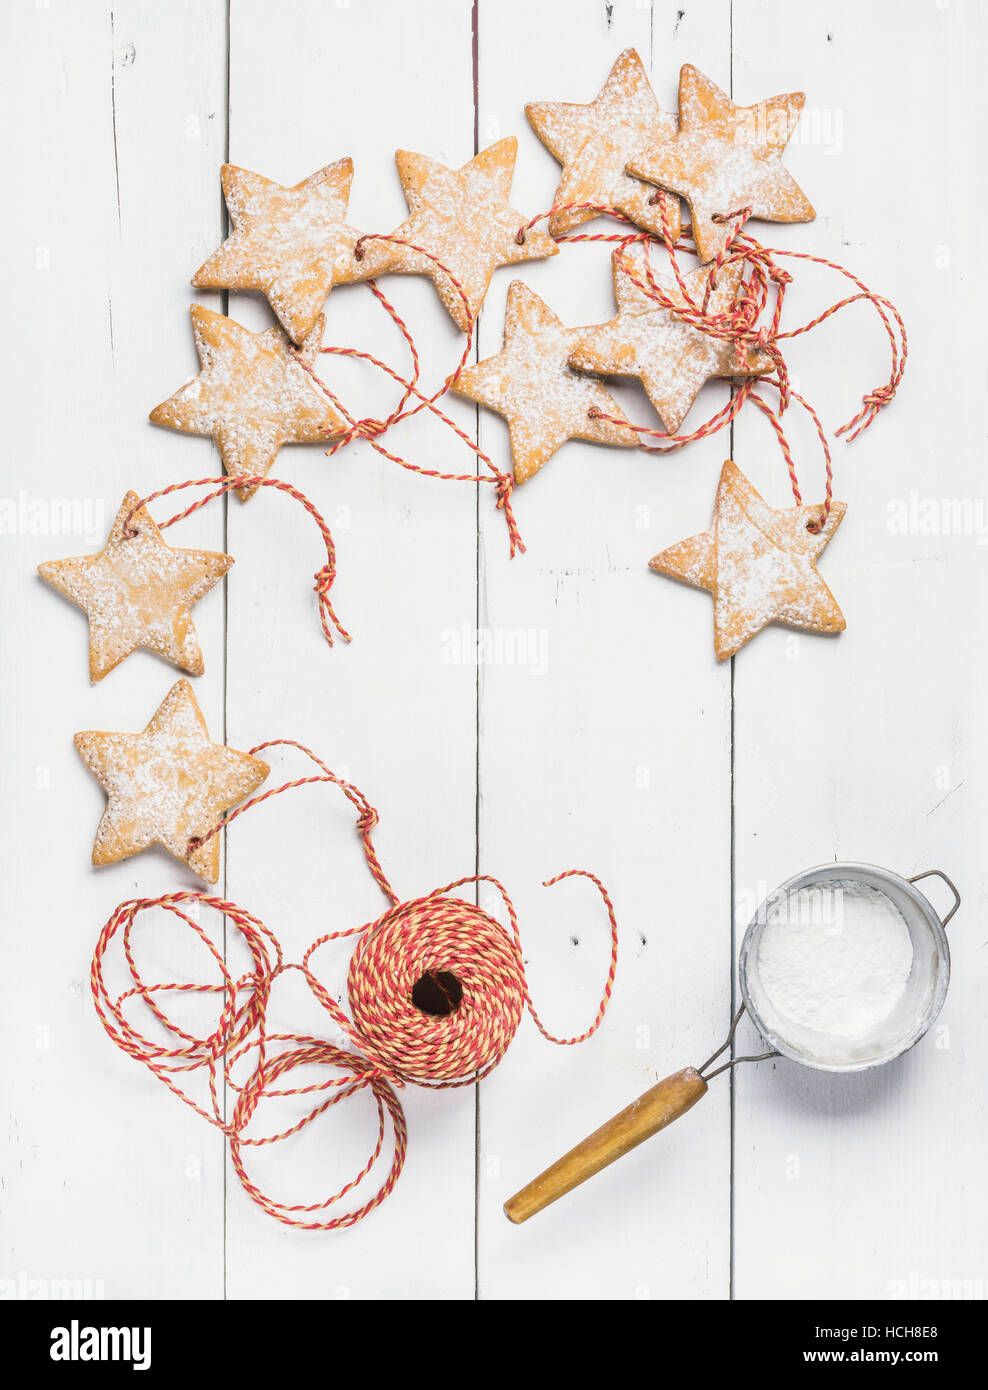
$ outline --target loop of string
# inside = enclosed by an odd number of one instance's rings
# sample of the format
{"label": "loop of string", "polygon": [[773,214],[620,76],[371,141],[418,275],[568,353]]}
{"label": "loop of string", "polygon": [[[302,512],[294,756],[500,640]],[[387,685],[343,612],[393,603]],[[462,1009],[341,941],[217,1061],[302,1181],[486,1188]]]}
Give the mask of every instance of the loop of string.
{"label": "loop of string", "polygon": [[[513,475],[498,468],[488,454],[459,427],[437,404],[466,364],[473,344],[476,319],[465,290],[457,277],[435,254],[405,238],[389,235],[365,234],[355,242],[354,258],[362,260],[364,243],[373,240],[405,246],[433,263],[449,281],[463,305],[468,325],[463,348],[458,363],[430,396],[418,388],[421,366],[419,354],[409,329],[392,302],[373,278],[365,282],[395,324],[409,349],[412,363],[412,375],[406,378],[373,354],[349,347],[325,346],[320,350],[325,353],[352,357],[366,362],[383,372],[402,388],[401,400],[386,418],[355,418],[322,378],[294,351],[294,358],[348,423],[349,429],[326,451],[330,457],[357,438],[365,439],[377,452],[408,471],[443,481],[478,482],[487,480],[495,486],[496,507],[503,512],[509,533],[510,555],[525,550],[514,515],[511,499],[514,486]],[[418,414],[426,409],[450,428],[488,470],[490,475],[448,473],[415,464],[385,447],[381,439],[393,426]]]}
{"label": "loop of string", "polygon": [[[300,1035],[267,1032],[266,1013],[272,987],[278,976],[295,967],[284,962],[279,942],[266,926],[233,902],[190,890],[152,899],[135,899],[119,905],[102,930],[92,959],[91,986],[96,1011],[108,1035],[124,1052],[147,1067],[169,1090],[227,1137],[233,1166],[245,1190],[264,1210],[286,1224],[307,1229],[330,1229],[353,1225],[387,1197],[401,1173],[407,1145],[407,1130],[401,1105],[392,1087],[372,1062],[326,1040]],[[264,1192],[248,1174],[242,1149],[276,1143],[302,1131],[322,1113],[366,1090],[374,1099],[378,1124],[377,1140],[357,1175],[324,1200],[311,1203],[287,1203]],[[141,912],[159,908],[182,922],[205,947],[221,980],[217,983],[145,982],[136,963],[133,932]],[[251,958],[252,968],[235,979],[222,954],[186,906],[213,908],[236,929]],[[217,995],[222,1004],[213,1030],[201,1037],[167,1013],[164,1002],[171,996]],[[313,1095],[320,1097],[302,1118],[277,1132],[258,1135],[247,1132],[263,1101]],[[389,1120],[393,1147],[390,1168],[378,1190],[365,1203],[337,1217],[324,1212],[348,1195],[370,1172],[388,1144]],[[107,984],[104,966],[108,950],[118,934],[131,983],[117,994]],[[208,1104],[195,1099],[178,1080],[182,1074],[205,1071]],[[286,1074],[302,1066],[328,1073],[319,1081],[293,1087],[278,1084]],[[137,1001],[143,1005],[166,1042],[152,1040],[129,1016]],[[224,1091],[234,1097],[229,1119],[225,1114]],[[243,1081],[240,1077],[245,1060],[249,1069]]]}
{"label": "loop of string", "polygon": [[[825,527],[831,509],[833,489],[832,459],[820,418],[806,400],[793,391],[779,342],[807,333],[847,306],[864,300],[874,307],[889,339],[892,363],[889,380],[863,395],[861,409],[834,433],[854,441],[894,398],[904,372],[908,348],[905,326],[895,306],[837,263],[808,253],[766,248],[744,230],[753,210],[749,206],[712,218],[731,229],[710,268],[699,303],[688,285],[676,252],[695,251],[690,226],[670,226],[669,201],[656,192],[649,201],[661,207],[662,236],[643,231],[563,234],[557,242],[616,242],[619,267],[645,296],[686,324],[735,347],[739,374],[748,372],[753,352],[769,357],[773,373],[743,376],[727,404],[691,432],[676,434],[632,424],[643,452],[664,454],[716,433],[732,422],[750,398],[771,422],[786,463],[794,498],[802,502],[794,461],[780,418],[796,399],[812,417],[824,456],[826,476],[825,498],[819,517],[807,527],[818,532]],[[377,452],[406,470],[443,481],[493,483],[497,508],[505,514],[511,556],[524,549],[512,506],[514,474],[499,469],[490,457],[438,404],[466,364],[474,341],[476,317],[461,281],[435,254],[404,237],[366,233],[355,242],[354,257],[360,261],[369,240],[405,246],[434,264],[448,280],[464,308],[468,328],[459,361],[431,395],[420,389],[421,361],[413,335],[390,299],[373,278],[365,282],[399,331],[409,351],[412,372],[408,378],[371,353],[345,346],[323,346],[321,352],[363,360],[390,378],[402,391],[395,408],[384,418],[356,418],[322,378],[293,348],[292,356],[350,426],[326,451],[331,456],[356,439],[365,439]],[[487,474],[445,472],[418,465],[390,450],[382,441],[390,428],[426,410],[448,426],[486,468]],[[191,480],[153,492],[139,506],[185,487],[214,485],[216,490],[159,526],[163,529],[228,491],[243,486],[278,488],[297,499],[317,522],[326,545],[327,562],[314,576],[322,629],[331,646],[333,627],[346,642],[351,639],[337,618],[328,595],[336,576],[335,547],[327,525],[313,504],[291,484],[268,477],[242,476]],[[803,260],[829,268],[851,281],[857,292],[837,302],[800,327],[782,331],[781,318],[785,292],[793,277],[777,263],[777,256]],[[614,206],[588,202],[560,203],[528,221],[516,232],[516,241],[523,246],[528,230],[555,214],[570,211],[597,211],[633,227],[632,219]],[[710,298],[726,265],[741,263],[743,274],[730,304],[719,312],[710,311]],[[666,291],[655,278],[649,255],[653,244],[664,247],[676,282],[676,294]],[[755,392],[756,383],[773,387],[780,397],[777,411]],[[591,407],[589,417],[627,426],[628,422]],[[625,255],[633,244],[644,247],[641,270]],[[774,290],[774,302],[768,322],[760,322]]]}
{"label": "loop of string", "polygon": [[[323,1230],[353,1225],[388,1197],[399,1177],[407,1150],[407,1125],[395,1088],[410,1082],[437,1090],[470,1085],[488,1075],[503,1057],[526,1009],[545,1039],[564,1046],[583,1042],[599,1029],[612,994],[617,959],[617,927],[613,904],[600,879],[584,870],[568,870],[545,882],[547,887],[574,876],[588,879],[600,893],[610,925],[610,961],[594,1022],[576,1037],[559,1037],[547,1031],[529,993],[516,912],[506,889],[489,874],[462,878],[418,899],[401,903],[382,870],[370,837],[379,815],[364,795],[299,742],[278,739],[257,746],[252,753],[276,746],[298,749],[317,765],[320,774],[287,782],[245,803],[208,833],[214,834],[258,802],[307,783],[335,783],[353,805],[367,865],[389,903],[382,917],[358,927],[324,934],[311,943],[298,963],[287,961],[277,937],[262,921],[227,899],[192,890],[120,903],[101,931],[93,956],[90,981],[96,1012],[110,1039],[228,1139],[232,1164],[245,1191],[264,1210],[287,1226]],[[364,1092],[372,1099],[377,1119],[377,1136],[360,1170],[329,1196],[310,1203],[283,1201],[260,1188],[249,1172],[244,1150],[274,1144],[300,1133],[331,1108]],[[135,930],[141,914],[158,908],[185,926],[203,947],[218,977],[211,982],[148,982],[138,966]],[[268,1030],[268,1008],[276,981],[287,972],[299,972],[340,1033],[336,1040]],[[328,942],[357,936],[347,975],[348,1015],[312,967],[312,956]],[[267,1103],[304,1097],[313,1102],[301,1117],[273,1132],[256,1133],[254,1127]],[[449,894],[485,882],[499,892],[509,919],[509,930],[478,905]],[[370,1199],[338,1216],[328,1212],[366,1180],[388,1150],[388,1170]],[[197,997],[215,1000],[212,1021],[197,1031],[173,1014],[182,1001]],[[440,987],[448,1006],[441,1016],[422,1010],[412,996],[417,983],[427,978]],[[224,921],[223,951],[197,919],[200,906],[218,912]],[[108,957],[115,942],[125,967],[123,989],[108,984]],[[199,1099],[182,1082],[194,1072],[205,1078]],[[227,956],[245,948],[248,966],[236,974]],[[284,1079],[300,1067],[321,1079],[289,1084]],[[454,999],[445,982],[454,981],[459,993]],[[237,935],[227,944],[226,923]]]}
{"label": "loop of string", "polygon": [[[825,459],[825,497],[819,516],[806,524],[811,532],[824,530],[833,504],[833,464],[825,432],[817,414],[807,400],[793,390],[780,342],[810,331],[842,309],[862,300],[872,304],[885,330],[892,355],[889,381],[864,394],[861,411],[834,432],[855,440],[894,398],[905,369],[909,341],[901,315],[889,300],[873,292],[849,270],[827,259],[813,254],[765,247],[744,230],[753,210],[749,206],[712,218],[731,229],[709,269],[700,301],[690,290],[676,252],[696,252],[690,226],[670,226],[668,204],[657,191],[648,201],[661,207],[662,236],[643,231],[560,236],[557,241],[617,242],[617,264],[644,295],[683,322],[718,340],[732,342],[738,353],[738,371],[747,370],[751,353],[762,352],[772,361],[772,372],[745,376],[733,390],[730,401],[691,433],[677,434],[631,424],[643,452],[665,454],[718,432],[734,420],[747,400],[751,399],[769,419],[783,454],[796,504],[803,503],[792,452],[780,419],[794,399],[811,417]],[[805,260],[835,271],[851,281],[858,292],[836,302],[801,327],[782,331],[781,318],[786,289],[794,277],[778,264],[777,257]],[[742,277],[730,304],[718,313],[710,311],[710,298],[726,265],[741,263]],[[516,239],[523,245],[526,232],[539,222],[563,211],[586,210],[608,215],[628,224],[632,219],[607,204],[569,203],[556,206],[520,227]],[[656,244],[666,251],[677,289],[672,294],[659,284],[651,267],[650,250]],[[780,399],[776,411],[755,390],[756,385],[774,387]],[[628,422],[591,407],[589,417],[627,426]],[[625,254],[633,244],[643,246],[641,269]],[[774,291],[774,302],[767,322],[760,322]],[[663,442],[646,445],[645,437]]]}
{"label": "loop of string", "polygon": [[148,495],[137,503],[124,520],[124,535],[131,536],[137,534],[130,525],[131,520],[137,510],[160,498],[188,488],[209,486],[215,489],[191,504],[187,508],[157,525],[160,531],[187,517],[217,498],[231,491],[245,486],[274,488],[289,495],[307,511],[319,528],[326,549],[327,561],[314,575],[314,591],[316,595],[322,629],[329,646],[333,645],[333,627],[344,641],[349,642],[351,638],[336,616],[329,594],[336,577],[336,550],[332,535],[326,522],[314,504],[290,483],[269,476],[236,475],[225,477],[211,477],[174,483]]}
{"label": "loop of string", "polygon": [[255,806],[285,792],[306,785],[329,783],[337,785],[358,812],[357,828],[370,872],[384,895],[394,904],[398,899],[382,869],[372,842],[371,832],[379,822],[378,813],[359,789],[333,773],[321,758],[300,742],[286,739],[271,739],[248,750],[253,757],[268,749],[276,747],[292,748],[301,752],[320,768],[320,774],[294,779],[264,791],[244,802],[221,818],[207,833],[189,842],[189,850],[197,849],[222,831],[240,816]]}

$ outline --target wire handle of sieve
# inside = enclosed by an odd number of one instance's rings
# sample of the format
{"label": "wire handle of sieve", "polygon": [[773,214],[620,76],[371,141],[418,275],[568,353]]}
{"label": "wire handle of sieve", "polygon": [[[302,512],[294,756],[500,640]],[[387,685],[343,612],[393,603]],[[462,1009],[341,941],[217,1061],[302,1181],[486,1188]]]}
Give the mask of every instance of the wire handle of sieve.
{"label": "wire handle of sieve", "polygon": [[946,916],[940,919],[942,927],[946,927],[961,905],[961,895],[952,880],[941,869],[930,869],[919,873],[908,878],[909,883],[914,884],[923,879],[933,876],[940,878],[950,890],[954,899],[954,904]]}
{"label": "wire handle of sieve", "polygon": [[697,1069],[697,1073],[707,1083],[715,1077],[743,1062],[754,1062],[764,1060],[781,1055],[778,1051],[772,1050],[761,1054],[736,1057],[724,1063],[711,1072],[707,1070],[732,1044],[738,1026],[745,1011],[745,1006],[743,1002],[734,1017],[724,1043]]}

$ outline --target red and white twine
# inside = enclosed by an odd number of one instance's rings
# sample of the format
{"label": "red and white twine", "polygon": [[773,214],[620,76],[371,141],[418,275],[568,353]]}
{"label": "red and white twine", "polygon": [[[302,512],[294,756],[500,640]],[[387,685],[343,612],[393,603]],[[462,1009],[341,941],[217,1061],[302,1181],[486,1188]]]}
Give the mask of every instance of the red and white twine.
{"label": "red and white twine", "polygon": [[291,483],[268,476],[238,475],[223,477],[211,477],[174,483],[151,493],[136,503],[124,521],[124,535],[134,535],[130,522],[136,511],[157,499],[191,487],[212,486],[214,490],[163,522],[157,523],[159,530],[163,530],[190,515],[215,499],[233,490],[248,486],[252,488],[273,488],[289,495],[307,511],[319,528],[326,550],[326,562],[314,575],[314,589],[317,599],[322,629],[329,645],[333,645],[332,628],[348,643],[351,639],[349,633],[341,626],[328,595],[336,578],[336,557],[335,544],[327,523],[313,503]]}
{"label": "red and white twine", "polygon": [[[488,875],[468,876],[415,900],[400,902],[381,868],[370,836],[378,815],[358,788],[338,777],[304,745],[275,739],[250,751],[281,745],[299,749],[317,763],[319,774],[285,783],[245,803],[210,832],[214,834],[253,805],[292,788],[319,781],[337,784],[358,811],[357,827],[370,871],[390,904],[381,917],[365,925],[319,936],[298,962],[288,962],[273,931],[229,899],[189,890],[120,904],[100,932],[90,971],[95,1009],[108,1035],[124,1052],[141,1063],[188,1106],[227,1136],[234,1168],[248,1196],[277,1220],[295,1227],[323,1230],[351,1226],[386,1199],[401,1173],[407,1146],[407,1127],[396,1089],[408,1083],[438,1089],[471,1085],[488,1075],[502,1058],[527,1010],[545,1039],[565,1046],[585,1041],[599,1028],[611,997],[617,960],[617,927],[613,906],[604,885],[586,870],[569,870],[547,881],[547,886],[576,875],[591,880],[602,896],[610,926],[610,959],[599,1007],[591,1025],[577,1037],[559,1038],[547,1030],[530,999],[515,908],[502,884]],[[246,1151],[295,1136],[333,1107],[365,1091],[373,1098],[378,1120],[376,1141],[361,1169],[335,1192],[313,1203],[287,1202],[263,1192],[248,1172]],[[183,924],[205,948],[218,977],[211,982],[147,982],[138,964],[135,932],[140,915],[156,907]],[[267,1014],[274,984],[286,972],[299,972],[341,1036],[336,1040],[268,1031]],[[312,956],[329,941],[357,937],[347,976],[348,1014],[313,968]],[[250,966],[235,978],[221,949],[197,920],[200,906],[219,912],[246,948]],[[256,1134],[253,1128],[267,1101],[311,1096],[313,1104],[298,1121],[273,1133]],[[215,997],[217,1007],[209,1031],[196,1034],[172,1015],[169,1001],[189,995]],[[452,894],[480,882],[492,885],[502,896],[509,922],[507,928],[478,905]],[[388,1172],[368,1200],[336,1216],[328,1212],[364,1182],[388,1150]],[[421,981],[430,980],[448,999],[448,1012],[437,1014],[420,1009],[412,993]],[[113,946],[124,963],[125,988],[109,988],[106,961]],[[197,1100],[182,1083],[186,1073],[204,1073],[206,1095]],[[284,1080],[299,1067],[322,1078],[293,1085]],[[447,982],[455,982],[459,996],[452,998]]]}
{"label": "red and white twine", "polygon": [[[787,366],[779,345],[783,341],[807,333],[847,306],[865,300],[876,310],[888,338],[892,357],[889,381],[865,394],[861,411],[834,432],[854,441],[873,421],[883,406],[890,404],[903,377],[908,353],[908,340],[902,316],[889,300],[870,291],[856,276],[835,262],[812,254],[765,247],[744,230],[753,210],[749,207],[714,216],[713,221],[731,225],[730,234],[710,267],[701,303],[691,294],[677,256],[678,251],[696,252],[690,226],[681,227],[676,238],[668,224],[667,206],[656,193],[651,201],[662,206],[663,236],[642,232],[565,235],[559,241],[616,242],[619,266],[648,298],[677,318],[704,333],[736,345],[741,370],[751,349],[767,353],[772,360],[774,373],[741,377],[728,403],[692,432],[680,435],[633,424],[630,428],[641,437],[663,441],[659,445],[639,444],[643,452],[663,454],[718,432],[734,420],[749,398],[770,421],[783,454],[796,504],[803,503],[794,460],[780,417],[793,399],[809,413],[823,452],[826,476],[824,501],[818,518],[807,526],[816,532],[825,528],[833,497],[833,462],[824,427],[812,405],[791,388]],[[835,303],[800,327],[782,332],[780,324],[786,289],[793,276],[777,264],[776,256],[802,260],[834,270],[852,282],[858,292]],[[719,314],[709,313],[709,298],[725,265],[740,261],[746,272],[729,306]],[[662,289],[651,270],[649,251],[654,244],[665,249],[677,285],[678,297]],[[631,220],[617,209],[604,204],[572,203],[560,205],[530,220],[517,234],[522,243],[526,230],[556,213],[576,209],[599,212],[626,222]],[[634,243],[644,246],[643,273],[623,254]],[[774,410],[755,389],[758,385],[773,387],[779,394],[778,410]],[[589,415],[627,426],[628,422],[591,408]],[[769,321],[760,324],[774,286],[775,296]]]}
{"label": "red and white twine", "polygon": [[[853,441],[872,423],[881,409],[893,400],[905,369],[909,345],[904,324],[894,305],[835,262],[803,252],[766,248],[744,230],[753,210],[749,206],[713,219],[731,227],[729,235],[710,267],[700,302],[691,292],[676,253],[696,251],[689,226],[679,228],[676,236],[668,223],[668,203],[657,194],[651,200],[662,207],[663,235],[634,230],[624,233],[568,233],[555,238],[560,242],[617,242],[617,259],[623,271],[650,300],[693,328],[735,346],[740,374],[756,350],[770,356],[772,373],[740,376],[728,402],[689,434],[675,434],[631,423],[644,453],[664,454],[711,435],[731,424],[749,399],[768,418],[783,454],[795,503],[803,503],[794,458],[780,418],[795,400],[811,417],[824,458],[826,479],[821,513],[808,529],[823,530],[830,513],[833,494],[833,463],[826,432],[813,406],[792,388],[780,343],[809,332],[842,309],[862,300],[873,306],[885,330],[892,354],[889,380],[864,395],[860,411],[834,432]],[[354,257],[362,259],[364,244],[372,240],[404,245],[433,263],[449,281],[464,307],[468,326],[459,361],[431,395],[420,389],[421,361],[414,337],[398,311],[373,278],[365,282],[398,329],[409,351],[412,369],[408,378],[374,355],[352,347],[324,346],[321,352],[363,360],[389,377],[402,391],[396,407],[384,418],[354,416],[331,388],[294,349],[293,357],[349,425],[326,452],[331,456],[358,438],[366,440],[378,453],[407,470],[442,481],[493,483],[497,506],[506,517],[511,555],[524,550],[512,505],[514,481],[438,404],[466,365],[473,344],[476,319],[464,287],[452,271],[429,249],[395,235],[365,234],[355,244]],[[333,628],[349,642],[328,598],[336,573],[335,546],[327,524],[313,504],[289,483],[268,477],[236,476],[184,481],[150,494],[140,505],[186,487],[214,485],[215,490],[161,525],[161,530],[227,492],[244,486],[276,488],[294,497],[316,520],[326,545],[327,561],[314,576],[322,628],[331,646]],[[390,450],[382,440],[394,426],[425,410],[441,420],[474,454],[487,473],[450,473],[416,464]],[[835,303],[800,327],[782,331],[781,319],[786,290],[793,277],[777,263],[778,256],[806,261],[831,269],[851,281],[857,292]],[[519,227],[515,240],[522,245],[529,229],[558,213],[575,210],[597,212],[633,226],[628,215],[606,204],[571,202],[555,206]],[[718,313],[710,312],[709,301],[724,266],[737,262],[744,266],[742,279],[729,307]],[[676,296],[661,288],[651,267],[650,249],[659,245],[667,255],[677,288]],[[635,243],[645,248],[641,271],[624,254]],[[778,393],[778,408],[771,407],[755,387],[771,387]],[[592,408],[588,415],[628,427],[628,422]],[[774,290],[771,312],[764,320]]]}

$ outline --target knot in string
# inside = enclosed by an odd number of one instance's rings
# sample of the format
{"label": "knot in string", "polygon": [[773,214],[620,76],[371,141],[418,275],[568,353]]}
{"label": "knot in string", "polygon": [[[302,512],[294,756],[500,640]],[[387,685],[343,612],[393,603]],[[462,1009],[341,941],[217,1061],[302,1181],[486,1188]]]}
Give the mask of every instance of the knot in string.
{"label": "knot in string", "polygon": [[354,439],[359,438],[370,440],[376,439],[387,432],[389,425],[387,421],[376,419],[372,417],[368,417],[355,422],[343,437],[339,444],[335,445],[333,452],[343,444],[350,442]]}
{"label": "knot in string", "polygon": [[763,324],[755,331],[749,331],[741,335],[743,340],[770,358],[776,374],[776,382],[779,395],[779,414],[784,413],[790,404],[791,390],[788,366],[775,337],[769,326]]}
{"label": "knot in string", "polygon": [[876,387],[862,397],[862,409],[850,420],[835,431],[836,435],[841,436],[847,434],[849,441],[853,441],[877,416],[881,409],[889,404],[895,398],[898,381],[901,377],[901,370],[889,383]]}
{"label": "knot in string", "polygon": [[328,593],[336,577],[335,544],[327,523],[313,503],[290,483],[270,476],[239,474],[221,478],[215,477],[187,480],[169,485],[150,494],[137,502],[124,520],[124,535],[131,539],[140,533],[131,523],[137,511],[157,499],[191,487],[213,486],[214,490],[191,504],[182,511],[157,525],[160,531],[184,519],[216,499],[236,489],[275,489],[290,496],[307,511],[320,531],[325,546],[327,561],[313,576],[322,629],[329,645],[333,645],[332,626],[347,643],[351,640],[349,633],[342,627],[328,598]]}
{"label": "knot in string", "polygon": [[[849,305],[862,300],[874,307],[889,339],[893,368],[889,382],[864,397],[861,411],[835,432],[854,440],[893,398],[906,366],[907,340],[902,318],[891,302],[875,294],[846,269],[826,259],[799,252],[767,248],[743,231],[753,209],[747,206],[728,213],[715,213],[713,223],[730,225],[717,256],[707,266],[703,295],[697,298],[678,263],[677,251],[695,249],[693,229],[683,228],[677,240],[666,225],[662,238],[643,232],[599,238],[563,237],[567,240],[598,239],[617,242],[615,262],[645,296],[685,324],[709,336],[733,344],[742,381],[728,403],[690,434],[676,434],[646,426],[632,425],[644,453],[668,454],[730,425],[746,401],[752,401],[769,419],[784,457],[795,502],[802,506],[794,459],[779,419],[794,400],[809,413],[821,446],[826,469],[825,496],[818,520],[806,522],[811,533],[825,529],[832,510],[833,466],[826,434],[814,408],[793,387],[780,343],[805,333]],[[778,265],[778,256],[797,258],[826,266],[850,280],[858,292],[839,301],[802,326],[783,332],[780,325],[784,298],[793,276]],[[739,261],[745,269],[730,304],[716,312],[710,306],[721,269]],[[653,244],[663,244],[675,278],[676,290],[662,285],[653,274],[648,255]],[[777,389],[780,402],[776,413],[754,389],[757,383]],[[644,265],[640,272],[623,254],[634,242],[644,245]],[[587,418],[627,422],[590,407]],[[768,357],[772,368],[751,362],[751,351]],[[770,308],[769,289],[775,285],[775,303]],[[766,310],[769,318],[763,325],[757,322]],[[649,200],[656,204],[661,196],[657,191]]]}
{"label": "knot in string", "polygon": [[710,220],[719,226],[732,222],[737,222],[728,241],[727,246],[742,232],[746,223],[753,215],[753,205],[747,205],[726,213],[715,213],[711,214]]}
{"label": "knot in string", "polygon": [[320,619],[324,634],[329,645],[333,645],[332,628],[348,643],[351,639],[349,634],[339,621],[329,597],[329,593],[335,581],[336,576],[335,555],[314,574],[314,588],[320,613]]}
{"label": "knot in string", "polygon": [[335,560],[327,563],[314,573],[314,590],[319,595],[324,595],[332,586],[336,577]]}
{"label": "knot in string", "polygon": [[515,485],[513,475],[495,471],[494,478],[496,509],[503,511],[509,534],[509,550],[512,557],[520,550],[525,550],[515,518],[511,499]]}
{"label": "knot in string", "polygon": [[[414,338],[400,314],[372,277],[366,284],[400,333],[410,353],[412,369],[408,378],[372,354],[353,347],[323,345],[319,351],[364,361],[382,372],[401,388],[401,395],[397,405],[385,419],[356,419],[312,366],[296,350],[291,349],[293,358],[347,423],[347,429],[337,436],[327,431],[327,437],[333,441],[326,452],[331,457],[356,439],[364,439],[383,457],[411,472],[436,479],[476,483],[485,477],[478,473],[449,473],[414,463],[389,449],[383,441],[393,427],[425,410],[441,421],[469,448],[491,473],[489,481],[500,484],[501,472],[482,448],[438,405],[468,361],[473,342],[477,311],[465,287],[453,272],[434,252],[406,238],[391,234],[364,234],[355,242],[354,256],[359,262],[363,257],[363,244],[372,239],[407,248],[431,263],[449,284],[461,304],[465,339],[459,362],[431,395],[419,387],[421,361]],[[509,506],[499,501],[508,525],[511,556],[525,549]]]}

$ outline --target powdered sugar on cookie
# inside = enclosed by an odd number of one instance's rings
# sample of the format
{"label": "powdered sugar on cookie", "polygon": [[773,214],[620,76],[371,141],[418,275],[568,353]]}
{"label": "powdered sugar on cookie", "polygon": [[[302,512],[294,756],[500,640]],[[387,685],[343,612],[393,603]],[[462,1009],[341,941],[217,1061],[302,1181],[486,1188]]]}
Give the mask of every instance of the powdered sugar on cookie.
{"label": "powdered sugar on cookie", "polygon": [[820,506],[800,506],[778,511],[769,507],[732,461],[723,466],[710,530],[670,547],[649,561],[652,570],[709,590],[714,596],[715,651],[719,660],[726,660],[766,625],[774,621],[813,631],[833,633],[842,631],[846,625],[836,601],[816,569],[816,561],[845,515],[845,504],[833,501],[825,527],[817,533],[807,527],[819,519]]}
{"label": "powdered sugar on cookie", "polygon": [[[679,237],[680,223],[678,199],[662,193],[656,201],[654,189],[626,172],[626,166],[639,150],[664,143],[677,133],[677,117],[660,110],[638,52],[630,47],[619,56],[595,101],[585,105],[560,102],[529,103],[525,109],[534,132],[564,167],[552,206],[586,203],[617,208],[641,227],[662,236],[665,227],[673,241]],[[554,213],[547,225],[555,237],[599,215],[590,208],[570,208]]]}
{"label": "powdered sugar on cookie", "polygon": [[731,226],[713,221],[714,215],[728,215],[750,205],[753,217],[780,222],[802,222],[814,219],[814,209],[780,159],[797,122],[805,100],[803,93],[791,93],[770,98],[748,109],[737,106],[712,81],[688,64],[681,69],[679,132],[672,138],[644,145],[628,162],[628,172],[685,198],[689,204],[694,238],[701,261],[714,259],[727,242]]}
{"label": "powdered sugar on cookie", "polygon": [[[320,348],[325,320],[321,314],[302,346],[296,351],[281,330],[273,327],[255,335],[230,319],[198,305],[191,309],[196,346],[202,368],[198,376],[150,413],[151,422],[190,433],[211,435],[218,445],[227,474],[266,476],[282,444],[289,442],[319,443],[345,433],[349,424],[317,386],[301,363],[312,365]],[[245,501],[257,487],[238,488],[238,494]]]}
{"label": "powdered sugar on cookie", "polygon": [[[570,365],[579,370],[639,378],[667,433],[673,434],[679,429],[703,384],[711,378],[753,375],[771,370],[772,362],[765,352],[740,350],[735,342],[705,332],[660,305],[641,287],[651,285],[645,248],[639,244],[613,254],[613,276],[618,315],[608,323],[583,330],[570,357]],[[718,273],[717,286],[706,299],[706,314],[712,318],[727,313],[740,288],[744,266],[737,261],[726,264]],[[694,307],[702,309],[710,276],[709,268],[699,267],[683,278]],[[652,280],[673,305],[685,307],[688,302],[675,281],[652,273]]]}
{"label": "powdered sugar on cookie", "polygon": [[177,549],[168,546],[135,492],[129,492],[122,502],[104,549],[94,556],[83,556],[39,564],[40,575],[88,613],[90,627],[90,680],[98,682],[138,647],[146,648],[192,674],[200,675],[205,667],[189,607],[213,587],[234,563],[232,556],[203,550]]}
{"label": "powdered sugar on cookie", "polygon": [[[575,438],[634,447],[638,441],[615,400],[599,381],[570,372],[566,363],[583,329],[566,328],[548,307],[524,282],[514,281],[508,289],[503,352],[461,372],[453,384],[455,390],[508,418],[515,479],[519,484],[531,477],[566,440]],[[601,416],[613,416],[620,424]]]}
{"label": "powdered sugar on cookie", "polygon": [[366,273],[352,255],[358,232],[346,225],[345,218],[353,172],[352,160],[344,158],[320,170],[292,188],[286,188],[265,177],[233,165],[223,165],[222,184],[234,231],[193,276],[194,287],[252,289],[264,292],[287,334],[297,343],[302,343],[312,330],[332,285],[366,279]]}
{"label": "powdered sugar on cookie", "polygon": [[[398,150],[395,159],[411,216],[387,238],[369,238],[360,248],[362,270],[369,276],[388,272],[425,274],[432,279],[443,303],[461,331],[467,332],[481,307],[495,268],[554,255],[559,251],[554,241],[543,233],[530,229],[520,244],[517,235],[527,219],[508,204],[517,150],[517,140],[513,136],[488,147],[456,172],[424,155]],[[424,255],[401,242],[411,242],[430,254]],[[459,282],[459,290],[446,270]]]}
{"label": "powdered sugar on cookie", "polygon": [[94,865],[110,864],[158,843],[192,867],[197,874],[212,883],[218,878],[220,847],[218,835],[199,843],[217,824],[224,813],[250,795],[268,776],[268,765],[250,755],[211,742],[205,722],[189,682],[181,680],[172,689],[141,734],[90,732],[77,733],[74,741],[81,756],[107,792],[107,806],[97,831],[93,852]]}

